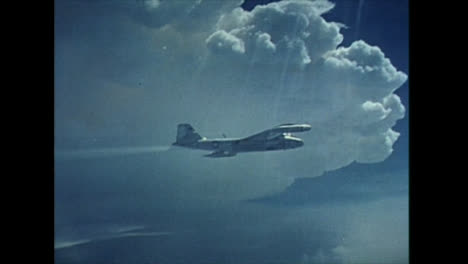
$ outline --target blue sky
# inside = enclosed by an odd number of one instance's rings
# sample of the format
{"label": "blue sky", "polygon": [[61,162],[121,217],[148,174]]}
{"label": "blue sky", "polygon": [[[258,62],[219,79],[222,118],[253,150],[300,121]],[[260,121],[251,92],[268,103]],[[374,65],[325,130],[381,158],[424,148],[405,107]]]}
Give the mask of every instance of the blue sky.
{"label": "blue sky", "polygon": [[[63,1],[55,3],[55,142],[56,146],[55,179],[55,254],[57,263],[93,263],[117,261],[121,263],[248,263],[347,263],[351,262],[408,263],[408,54],[408,1],[332,1],[336,4],[330,11],[330,2],[316,6],[293,0],[287,5],[270,5],[256,11],[233,11],[241,1],[178,1]],[[291,122],[307,122],[313,125],[311,132],[304,135],[305,147],[292,151],[238,155],[232,159],[215,160],[203,158],[204,152],[165,148],[175,140],[176,124],[190,122],[199,133],[207,137],[246,136],[280,123]],[[357,71],[355,64],[373,67],[373,71]],[[78,154],[63,160],[62,152]],[[87,150],[100,150],[99,154],[87,155]],[[346,24],[345,29],[331,21]]]}

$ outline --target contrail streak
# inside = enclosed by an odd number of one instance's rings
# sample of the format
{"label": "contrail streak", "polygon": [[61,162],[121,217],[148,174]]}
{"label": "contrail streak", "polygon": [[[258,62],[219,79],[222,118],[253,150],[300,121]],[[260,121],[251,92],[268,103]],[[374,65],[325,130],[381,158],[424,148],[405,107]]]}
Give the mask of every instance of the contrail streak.
{"label": "contrail streak", "polygon": [[359,36],[359,29],[360,25],[362,8],[364,3],[364,0],[359,0],[359,4],[357,12],[355,28],[356,28],[355,34],[355,38],[356,40]]}
{"label": "contrail streak", "polygon": [[55,250],[72,247],[97,241],[112,240],[112,239],[130,237],[148,237],[167,236],[172,234],[172,232],[129,232],[125,233],[113,234],[105,236],[86,239],[77,240],[73,241],[67,241],[57,242],[56,240],[54,247]]}
{"label": "contrail streak", "polygon": [[170,150],[170,146],[148,146],[146,147],[129,147],[107,148],[88,149],[80,150],[55,150],[55,159],[58,160],[83,159],[87,159],[94,158],[124,155],[140,154],[158,152],[162,152]]}

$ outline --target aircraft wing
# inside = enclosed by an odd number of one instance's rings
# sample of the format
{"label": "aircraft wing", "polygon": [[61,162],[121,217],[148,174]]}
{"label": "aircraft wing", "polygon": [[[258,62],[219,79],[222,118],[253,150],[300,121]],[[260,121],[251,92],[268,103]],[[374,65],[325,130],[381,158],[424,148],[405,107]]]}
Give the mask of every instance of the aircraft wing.
{"label": "aircraft wing", "polygon": [[302,132],[307,131],[311,129],[311,126],[306,124],[283,124],[267,130],[261,132],[245,138],[244,138],[239,141],[261,141],[270,140],[282,134],[287,133],[298,132]]}
{"label": "aircraft wing", "polygon": [[273,128],[274,129],[269,129],[253,135],[240,139],[240,141],[265,141],[270,140],[282,134],[283,132],[280,130],[275,129]]}

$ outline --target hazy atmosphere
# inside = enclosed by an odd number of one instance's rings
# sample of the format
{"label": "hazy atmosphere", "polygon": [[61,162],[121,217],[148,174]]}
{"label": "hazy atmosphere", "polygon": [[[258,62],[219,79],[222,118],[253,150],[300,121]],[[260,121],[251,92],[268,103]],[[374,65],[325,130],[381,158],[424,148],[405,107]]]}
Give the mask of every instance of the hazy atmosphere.
{"label": "hazy atmosphere", "polygon": [[[276,1],[206,0],[146,1],[142,0],[55,0],[55,263],[404,263],[408,263],[408,1],[358,0],[325,1],[291,0]],[[233,157],[214,159],[204,157],[207,151],[185,149],[172,146],[179,123],[190,123],[200,135],[210,138],[248,136],[283,123],[307,123],[313,128],[300,136],[304,141],[304,147],[283,151],[240,153]]]}

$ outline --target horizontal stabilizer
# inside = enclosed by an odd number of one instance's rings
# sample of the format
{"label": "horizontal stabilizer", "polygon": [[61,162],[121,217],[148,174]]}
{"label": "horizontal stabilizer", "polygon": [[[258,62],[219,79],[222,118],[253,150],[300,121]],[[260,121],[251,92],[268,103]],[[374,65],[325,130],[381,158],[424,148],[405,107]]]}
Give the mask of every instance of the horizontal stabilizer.
{"label": "horizontal stabilizer", "polygon": [[236,154],[235,152],[221,151],[217,151],[203,156],[213,158],[230,157],[235,156]]}

